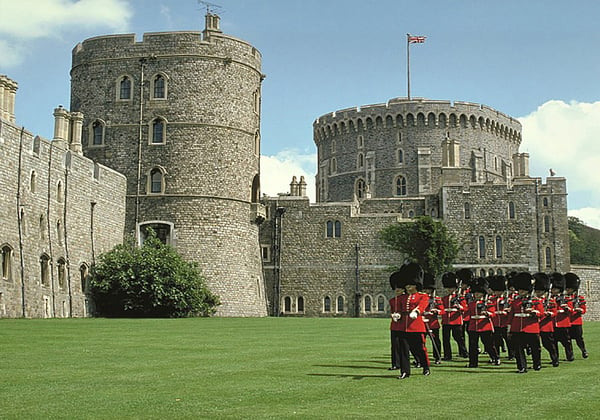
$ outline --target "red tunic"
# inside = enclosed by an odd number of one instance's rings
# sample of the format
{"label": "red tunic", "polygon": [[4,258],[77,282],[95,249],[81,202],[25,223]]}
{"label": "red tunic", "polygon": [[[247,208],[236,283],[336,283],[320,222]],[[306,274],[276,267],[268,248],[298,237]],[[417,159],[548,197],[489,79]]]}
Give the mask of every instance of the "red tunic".
{"label": "red tunic", "polygon": [[572,302],[564,296],[560,295],[551,297],[556,300],[555,301],[557,305],[557,314],[555,318],[554,324],[555,328],[569,328],[571,324],[570,319],[570,315],[572,308]]}
{"label": "red tunic", "polygon": [[442,297],[442,300],[444,308],[444,313],[442,316],[442,323],[445,325],[463,325],[463,319],[462,314],[466,309],[466,304],[463,298],[455,292],[449,295]]}
{"label": "red tunic", "polygon": [[486,302],[483,298],[478,300],[474,300],[469,303],[466,313],[469,317],[469,321],[468,330],[477,332],[490,331],[494,332],[493,319],[495,316],[495,308],[493,302]]}
{"label": "red tunic", "polygon": [[519,332],[539,334],[540,330],[539,325],[539,318],[543,315],[544,309],[541,301],[537,298],[524,298],[519,296],[511,302],[509,309],[509,315],[508,320],[511,333],[512,332]]}
{"label": "red tunic", "polygon": [[556,301],[551,297],[546,298],[541,298],[544,307],[544,311],[543,315],[540,319],[540,332],[554,332],[554,323],[557,313],[557,308]]}
{"label": "red tunic", "polygon": [[495,315],[492,319],[494,327],[506,327],[508,324],[508,312],[507,310],[510,304],[509,299],[505,296],[500,296],[492,295],[488,300],[493,304],[495,311]]}
{"label": "red tunic", "polygon": [[426,310],[423,314],[424,322],[426,322],[430,329],[439,329],[440,325],[438,315],[443,315],[445,312],[443,303],[441,298],[437,296],[433,297],[429,296],[429,304]]}
{"label": "red tunic", "polygon": [[[400,313],[400,309],[399,298],[401,296],[395,296],[389,300],[390,307],[391,313]],[[400,331],[400,324],[399,320],[395,322],[392,318],[390,326],[390,330],[395,331]]]}
{"label": "red tunic", "polygon": [[[409,332],[416,332],[425,333],[426,331],[425,323],[423,321],[422,313],[426,310],[429,304],[429,296],[424,293],[417,292],[412,294],[405,294],[398,297],[401,317],[398,323],[400,324],[400,331]],[[414,310],[418,310],[418,317],[414,319],[410,318],[410,314]]]}
{"label": "red tunic", "polygon": [[586,305],[585,296],[575,294],[571,296],[572,310],[570,317],[570,321],[571,325],[583,325],[583,320],[582,315],[586,313],[587,309],[586,310]]}

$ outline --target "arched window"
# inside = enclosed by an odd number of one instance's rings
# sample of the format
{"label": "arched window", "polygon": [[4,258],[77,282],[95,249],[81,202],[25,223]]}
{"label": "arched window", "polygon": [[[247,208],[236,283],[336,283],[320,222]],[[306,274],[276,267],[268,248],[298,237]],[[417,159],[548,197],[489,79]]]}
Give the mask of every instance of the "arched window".
{"label": "arched window", "polygon": [[104,144],[104,135],[105,131],[103,121],[97,120],[91,124],[90,133],[92,139],[91,146],[99,146]]}
{"label": "arched window", "polygon": [[56,231],[58,242],[61,245],[63,245],[64,239],[64,230],[62,226],[62,224],[60,220],[59,219],[56,223]]}
{"label": "arched window", "polygon": [[139,245],[141,246],[148,237],[150,233],[149,230],[151,229],[159,240],[165,244],[172,245],[173,231],[173,224],[168,222],[153,221],[142,224],[140,224],[139,229]]}
{"label": "arched window", "polygon": [[30,177],[30,189],[31,193],[35,193],[36,191],[37,175],[35,171],[32,171]]}
{"label": "arched window", "polygon": [[366,186],[365,182],[361,177],[356,183],[356,197],[360,199],[365,198],[366,194]]}
{"label": "arched window", "polygon": [[297,311],[300,312],[304,312],[304,298],[301,296],[299,296],[297,300]]}
{"label": "arched window", "polygon": [[47,228],[46,223],[46,219],[44,214],[40,214],[39,221],[39,232],[40,240],[45,240],[46,238],[46,232]]}
{"label": "arched window", "polygon": [[550,247],[546,247],[545,252],[545,267],[547,268],[551,268],[552,266],[551,251]]}
{"label": "arched window", "polygon": [[80,277],[81,290],[83,293],[87,293],[88,289],[89,271],[89,267],[85,263],[80,265],[79,269]]}
{"label": "arched window", "polygon": [[[359,135],[357,140],[357,144],[358,148],[363,148],[364,146],[364,137],[361,135]],[[362,126],[362,123],[360,119],[359,122],[359,130]]]}
{"label": "arched window", "polygon": [[546,233],[550,232],[550,219],[547,215],[543,217],[544,227],[544,232],[546,232]]}
{"label": "arched window", "polygon": [[151,144],[164,144],[166,136],[166,127],[165,120],[161,118],[157,118],[152,121],[151,126],[152,131],[151,132]]}
{"label": "arched window", "polygon": [[482,268],[481,270],[480,268],[480,277],[486,277],[486,270]]}
{"label": "arched window", "polygon": [[41,284],[45,286],[49,286],[50,284],[50,260],[48,255],[46,254],[42,254],[40,258],[40,274]]}
{"label": "arched window", "polygon": [[59,202],[63,202],[63,188],[62,183],[60,180],[57,185],[57,201]]}
{"label": "arched window", "polygon": [[379,295],[377,302],[377,311],[380,312],[384,312],[385,310],[385,300],[384,296]]}
{"label": "arched window", "polygon": [[404,176],[400,175],[396,177],[395,184],[395,195],[398,196],[406,196],[407,194],[407,184],[406,179]]}
{"label": "arched window", "polygon": [[326,226],[326,237],[330,238],[333,237],[333,221],[327,221]]}
{"label": "arched window", "polygon": [[331,312],[331,299],[329,296],[325,296],[324,301],[324,306],[323,308],[324,312]]}
{"label": "arched window", "polygon": [[396,154],[397,156],[397,162],[398,164],[402,164],[404,161],[403,151],[400,149],[398,149]]}
{"label": "arched window", "polygon": [[344,300],[343,296],[338,296],[337,301],[337,312],[344,312]]}
{"label": "arched window", "polygon": [[338,237],[337,238],[341,237],[341,222],[338,220],[337,219],[334,223],[334,237]]}
{"label": "arched window", "polygon": [[502,258],[503,254],[503,250],[502,237],[500,236],[496,236],[495,242],[496,244],[496,258]]}
{"label": "arched window", "polygon": [[333,174],[337,172],[337,163],[336,158],[332,158],[330,162],[330,173]]}
{"label": "arched window", "polygon": [[[336,141],[334,140],[332,140],[331,145],[331,153],[336,153]],[[337,130],[336,131],[337,133]]]}
{"label": "arched window", "polygon": [[8,281],[12,281],[12,249],[9,245],[4,245],[1,249],[2,265],[1,270],[2,268],[2,279]]}
{"label": "arched window", "polygon": [[131,99],[131,87],[132,85],[131,80],[128,76],[124,76],[120,79],[119,86],[119,99],[122,100],[127,100]]}
{"label": "arched window", "polygon": [[469,202],[465,202],[464,205],[464,218],[466,219],[470,219],[471,215],[470,212],[470,204]]}
{"label": "arched window", "polygon": [[548,203],[548,199],[549,198],[545,197],[543,199],[543,205],[544,207],[548,207],[549,201]]}
{"label": "arched window", "polygon": [[60,258],[57,262],[58,286],[63,290],[66,286],[66,261],[62,258]]}
{"label": "arched window", "polygon": [[516,218],[515,207],[515,206],[514,202],[510,201],[508,204],[509,208],[509,219],[511,219],[511,220]]}
{"label": "arched window", "polygon": [[371,312],[372,310],[372,304],[371,297],[368,295],[366,295],[364,299],[364,311],[367,312]]}
{"label": "arched window", "polygon": [[287,296],[284,299],[284,312],[291,312],[291,297]]}
{"label": "arched window", "polygon": [[479,254],[479,258],[485,258],[486,254],[485,244],[485,240],[484,236],[479,236],[478,240]]}
{"label": "arched window", "polygon": [[359,153],[357,157],[357,168],[360,169],[364,168],[364,155],[361,153]]}
{"label": "arched window", "polygon": [[158,73],[152,80],[152,93],[153,91],[152,99],[166,99],[166,80],[164,76]]}
{"label": "arched window", "polygon": [[150,171],[149,182],[149,190],[151,194],[160,194],[164,192],[164,175],[160,168],[155,168]]}

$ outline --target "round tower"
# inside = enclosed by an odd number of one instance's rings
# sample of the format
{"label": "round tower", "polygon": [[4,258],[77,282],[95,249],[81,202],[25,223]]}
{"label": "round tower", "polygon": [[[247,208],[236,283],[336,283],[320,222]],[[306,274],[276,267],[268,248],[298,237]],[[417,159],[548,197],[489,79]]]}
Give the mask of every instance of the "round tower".
{"label": "round tower", "polygon": [[198,262],[211,290],[220,296],[222,304],[216,313],[221,316],[263,316],[267,314],[257,223],[263,219],[263,210],[259,202],[260,112],[261,83],[264,77],[261,71],[261,55],[251,44],[221,33],[218,16],[208,13],[204,32],[181,32],[147,33],[137,42],[134,34],[94,37],[79,43],[73,50],[71,76],[71,110],[84,114],[82,145],[85,155],[122,173],[127,177],[127,197],[126,234],[134,234],[141,243],[151,227],[164,242],[171,244],[187,260]]}
{"label": "round tower", "polygon": [[318,149],[317,202],[348,201],[365,198],[417,197],[429,194],[436,194],[442,185],[493,182],[508,182],[514,176],[526,176],[526,156],[517,154],[521,139],[521,125],[517,120],[486,106],[472,103],[396,98],[385,103],[341,110],[321,116],[314,123],[314,140]]}

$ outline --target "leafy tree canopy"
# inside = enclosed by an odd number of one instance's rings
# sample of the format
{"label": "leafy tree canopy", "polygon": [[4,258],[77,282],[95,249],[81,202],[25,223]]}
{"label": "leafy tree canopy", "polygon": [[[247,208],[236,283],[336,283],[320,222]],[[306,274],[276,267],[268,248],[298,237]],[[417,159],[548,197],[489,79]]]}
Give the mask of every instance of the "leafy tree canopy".
{"label": "leafy tree canopy", "polygon": [[572,264],[587,265],[591,265],[596,266],[600,265],[600,231],[586,225],[579,219],[575,217],[569,217],[568,221],[570,241],[570,259]]}
{"label": "leafy tree canopy", "polygon": [[380,233],[380,238],[388,247],[404,254],[410,259],[420,264],[426,272],[430,273],[435,277],[451,269],[452,263],[456,257],[458,252],[457,242],[447,230],[444,224],[434,220],[429,216],[421,216],[416,218],[414,222],[406,223],[395,223],[384,228]]}
{"label": "leafy tree canopy", "polygon": [[162,243],[152,230],[140,248],[131,240],[100,256],[99,261],[93,269],[90,288],[98,315],[109,317],[174,317],[207,316],[215,312],[220,299],[209,291],[197,265],[186,261],[171,247]]}

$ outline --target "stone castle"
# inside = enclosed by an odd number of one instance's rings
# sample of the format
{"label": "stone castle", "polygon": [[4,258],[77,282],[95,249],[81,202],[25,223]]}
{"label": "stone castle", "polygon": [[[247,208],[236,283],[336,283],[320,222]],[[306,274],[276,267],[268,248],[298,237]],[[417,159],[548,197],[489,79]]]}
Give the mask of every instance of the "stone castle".
{"label": "stone castle", "polygon": [[[377,234],[386,224],[411,221],[415,216],[428,215],[444,222],[462,246],[455,267],[467,267],[482,275],[520,270],[565,272],[570,269],[565,178],[553,177],[543,180],[528,175],[528,154],[519,153],[521,126],[516,120],[486,106],[469,103],[396,98],[387,103],[337,111],[317,118],[313,135],[318,150],[317,203],[308,202],[305,179],[292,179],[289,194],[260,198],[261,54],[252,45],[220,32],[218,15],[207,14],[204,32],[146,33],[140,42],[132,35],[101,36],[83,41],[73,50],[70,112],[60,107],[54,111],[55,129],[52,141],[35,136],[14,124],[15,82],[3,75],[0,79],[0,153],[5,164],[0,168],[2,183],[8,193],[0,198],[2,260],[0,317],[68,317],[94,314],[86,288],[88,273],[97,256],[132,235],[141,243],[149,227],[187,259],[199,262],[210,288],[222,298],[218,316],[383,316],[387,309],[389,267],[400,263],[403,257],[383,246]],[[592,268],[586,276],[598,277]]]}

